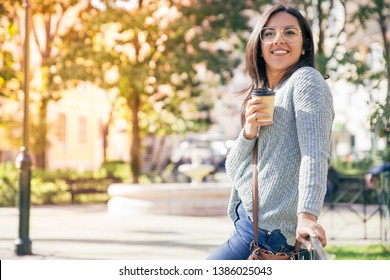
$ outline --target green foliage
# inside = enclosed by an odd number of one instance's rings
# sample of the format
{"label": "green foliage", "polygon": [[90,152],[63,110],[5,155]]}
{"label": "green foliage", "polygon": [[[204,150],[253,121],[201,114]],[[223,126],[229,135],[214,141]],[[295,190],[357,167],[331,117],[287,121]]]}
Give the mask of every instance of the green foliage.
{"label": "green foliage", "polygon": [[56,179],[61,178],[69,178],[73,179],[78,178],[84,178],[92,176],[92,172],[91,171],[79,172],[74,171],[76,170],[68,169],[61,169],[53,171],[44,170],[44,169],[37,168],[33,170],[32,175],[34,177],[40,178],[43,180],[41,181],[50,182],[54,182]]}
{"label": "green foliage", "polygon": [[[31,205],[54,204],[66,204],[71,201],[71,197],[65,179],[75,179],[90,178],[99,179],[110,178],[107,174],[111,172],[114,177],[119,178],[123,181],[129,181],[130,175],[129,165],[121,162],[111,162],[105,164],[102,168],[94,172],[89,171],[83,172],[79,172],[69,169],[65,170],[47,171],[40,169],[32,170],[31,187]],[[16,206],[18,191],[19,170],[11,163],[9,162],[4,164],[0,164],[0,207],[9,207]],[[77,197],[78,202],[106,202],[108,198],[108,194],[94,194],[92,195],[81,195]],[[146,176],[142,176],[142,182],[150,182],[150,179]]]}
{"label": "green foliage", "polygon": [[[378,137],[385,137],[387,144],[390,144],[390,60],[390,45],[385,35],[389,32],[390,20],[390,2],[386,0],[367,1],[360,5],[358,10],[354,15],[353,19],[361,25],[365,29],[367,28],[367,24],[373,20],[379,28],[379,35],[377,41],[383,46],[383,55],[384,67],[383,71],[379,73],[373,73],[378,75],[371,77],[372,82],[377,82],[383,79],[387,80],[387,94],[385,104],[374,104],[374,110],[370,118],[370,123],[375,133]],[[371,71],[364,69],[366,73]]]}
{"label": "green foliage", "polygon": [[390,162],[390,145],[386,145],[388,146],[383,150],[381,151],[377,151],[378,163]]}
{"label": "green foliage", "polygon": [[[42,86],[33,90],[39,94],[33,98],[35,110],[46,111],[48,102],[60,100],[62,89],[75,86],[80,80],[89,81],[105,89],[116,89],[121,93],[121,114],[128,122],[133,144],[139,145],[147,134],[163,135],[193,131],[205,131],[212,124],[208,112],[213,106],[211,91],[220,84],[228,82],[242,58],[249,29],[248,16],[264,10],[271,1],[195,0],[188,5],[181,1],[140,1],[131,9],[116,5],[116,1],[106,0],[95,2],[95,6],[89,1],[68,0],[64,1],[32,0],[33,15],[46,19],[46,24],[35,24],[44,29],[40,43],[40,52],[42,63],[40,67]],[[336,17],[334,11],[343,8],[334,1],[291,1],[304,10],[315,31],[319,30],[317,64],[321,73],[325,73],[339,53],[336,69],[343,64],[348,71],[344,78],[364,86],[369,82],[375,85],[383,76],[383,72],[373,73],[365,61],[356,56],[356,49],[340,54],[336,49],[340,45],[339,30],[335,30],[330,24],[341,23],[343,17]],[[21,85],[19,72],[14,70],[20,63],[20,57],[14,57],[13,52],[3,49],[4,43],[0,48],[0,78],[0,97],[16,96]],[[22,0],[10,1],[0,3],[0,17],[7,19],[0,28],[0,41],[11,38],[16,47],[21,47],[20,38],[15,38],[19,31],[16,9],[21,7]],[[359,21],[363,27],[369,19],[382,20],[379,15],[388,15],[389,5],[385,0],[375,0],[359,6],[356,14],[344,22],[350,24]],[[34,117],[40,123],[34,123],[34,137],[40,141],[32,140],[31,150],[42,155],[49,144],[45,140],[48,129],[45,124],[46,116],[44,112]],[[371,122],[383,134],[388,126],[388,109],[383,112],[378,109],[372,116]],[[203,80],[198,74],[198,66],[204,67],[212,73]],[[72,22],[65,22],[67,13],[72,10],[76,15]],[[133,150],[132,160],[137,160],[142,147]],[[116,72],[118,79],[107,79],[107,72]],[[132,172],[135,178],[139,175],[136,167]],[[9,124],[2,114],[0,122]],[[45,162],[45,157],[36,157],[43,159],[39,162]]]}
{"label": "green foliage", "polygon": [[59,204],[68,203],[70,200],[70,194],[66,191],[67,187],[66,183],[62,180],[58,179],[53,182],[45,181],[42,178],[34,177],[31,180],[31,204],[37,205],[46,204]]}
{"label": "green foliage", "polygon": [[129,164],[121,160],[118,160],[114,161],[104,161],[100,169],[102,173],[103,173],[105,177],[111,177],[120,178],[122,181],[127,182],[125,181],[130,181],[131,177],[131,173],[130,171]]}
{"label": "green foliage", "polygon": [[340,159],[336,159],[334,162],[334,166],[337,171],[342,174],[349,175],[365,175],[370,167],[372,167],[374,161],[371,157],[367,156],[362,159],[355,159],[351,161],[344,160]]}
{"label": "green foliage", "polygon": [[[376,72],[372,71],[372,67],[371,67],[366,60],[361,59],[358,52],[354,48],[346,51],[340,59],[338,59],[338,65],[344,65],[343,70],[341,74],[344,79],[359,86],[369,87],[373,89],[378,88],[378,82],[385,77],[384,71]],[[337,67],[332,69],[333,71],[337,71]]]}
{"label": "green foliage", "polygon": [[388,1],[384,0],[377,0],[373,1],[369,1],[359,6],[359,10],[353,15],[353,20],[354,20],[358,21],[360,25],[364,28],[368,27],[367,26],[368,21],[373,18],[378,21],[379,20],[384,20],[380,18],[381,15],[385,15],[390,12],[389,11],[390,7],[390,3]]}
{"label": "green foliage", "polygon": [[381,138],[385,138],[387,142],[387,147],[390,143],[390,104],[375,104],[375,108],[373,112],[370,117],[370,123],[372,131],[379,137]]}
{"label": "green foliage", "polygon": [[[94,179],[117,178],[124,182],[131,182],[131,174],[129,164],[122,161],[106,161],[98,171],[92,172],[88,171],[84,172],[79,172],[70,169],[51,171],[47,171],[40,169],[35,169],[32,171],[31,186],[31,205],[58,204],[68,204],[71,200],[71,194],[67,191],[68,187],[64,179],[85,179],[90,178]],[[0,207],[11,207],[16,206],[19,184],[18,186],[19,171],[13,163],[9,162],[4,164],[0,164]],[[97,203],[106,202],[108,198],[108,194],[100,194],[81,194],[77,196],[77,203]],[[163,179],[160,173],[156,173],[140,174],[139,183],[162,183]]]}
{"label": "green foliage", "polygon": [[[188,131],[205,131],[212,124],[209,115],[202,113],[212,107],[211,91],[199,77],[197,67],[201,65],[215,74],[218,84],[227,82],[232,75],[241,58],[235,54],[235,47],[240,45],[248,31],[247,16],[242,12],[246,9],[258,9],[260,4],[269,1],[243,1],[194,1],[188,6],[176,1],[161,1],[139,2],[138,6],[131,8],[120,7],[111,1],[102,1],[99,7],[90,7],[89,13],[81,13],[82,21],[70,28],[61,38],[63,45],[60,56],[56,57],[55,64],[60,71],[61,79],[72,85],[79,80],[88,80],[106,89],[116,88],[124,100],[123,104],[128,112],[126,117],[129,121],[131,140],[135,148],[131,150],[131,169],[136,181],[139,174],[139,156],[142,140],[149,133],[162,136],[172,133],[184,133]],[[106,76],[108,70],[116,73],[117,79],[108,80]],[[228,41],[233,46],[219,47],[217,43],[224,44]]]}
{"label": "green foliage", "polygon": [[335,255],[335,260],[390,260],[390,247],[385,245],[375,244],[371,245],[363,246],[354,245],[346,246],[327,246],[326,251],[331,255]]}
{"label": "green foliage", "polygon": [[[16,95],[21,88],[21,76],[19,71],[17,71],[17,58],[14,52],[15,46],[17,46],[19,29],[13,17],[14,10],[10,9],[11,5],[8,0],[0,4],[0,22],[1,20],[0,32],[0,97],[4,97],[9,98],[16,99]],[[16,1],[16,6],[19,1]]]}
{"label": "green foliage", "polygon": [[18,175],[18,171],[14,165],[9,162],[4,164],[0,164],[0,207],[3,206],[15,206],[16,202],[17,188]]}
{"label": "green foliage", "polygon": [[[32,171],[31,186],[31,204],[39,205],[40,204],[51,204],[64,203],[70,200],[70,196],[66,191],[67,186],[64,181],[60,179],[56,179],[51,175],[38,177]],[[0,164],[0,207],[16,206],[19,184],[18,186],[19,175],[19,171],[14,164],[9,162],[4,164]],[[42,173],[38,174],[42,176]]]}

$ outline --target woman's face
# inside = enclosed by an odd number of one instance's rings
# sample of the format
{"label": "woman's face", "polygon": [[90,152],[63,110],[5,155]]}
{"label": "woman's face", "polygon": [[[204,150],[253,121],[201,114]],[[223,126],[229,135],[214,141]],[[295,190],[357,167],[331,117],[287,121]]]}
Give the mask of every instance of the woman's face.
{"label": "woman's face", "polygon": [[297,19],[288,13],[280,12],[270,17],[268,22],[261,32],[261,52],[266,64],[267,75],[271,73],[282,74],[291,66],[298,62],[299,58],[303,53],[303,41],[299,24]]}

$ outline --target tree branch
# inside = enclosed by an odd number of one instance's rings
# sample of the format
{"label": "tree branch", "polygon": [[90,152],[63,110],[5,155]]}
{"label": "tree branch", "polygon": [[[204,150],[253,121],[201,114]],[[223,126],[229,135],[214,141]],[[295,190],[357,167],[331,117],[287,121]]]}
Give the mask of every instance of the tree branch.
{"label": "tree branch", "polygon": [[31,21],[32,27],[32,29],[35,40],[36,43],[39,51],[41,55],[42,58],[43,56],[43,50],[38,37],[35,24],[33,19],[33,17]]}
{"label": "tree branch", "polygon": [[336,37],[337,38],[336,43],[331,53],[330,57],[334,57],[335,55],[336,50],[339,45],[340,47],[340,41],[339,39],[343,32],[344,32],[345,26],[347,19],[346,5],[345,0],[340,0],[341,5],[342,4],[344,12],[344,21],[343,26],[338,33]]}

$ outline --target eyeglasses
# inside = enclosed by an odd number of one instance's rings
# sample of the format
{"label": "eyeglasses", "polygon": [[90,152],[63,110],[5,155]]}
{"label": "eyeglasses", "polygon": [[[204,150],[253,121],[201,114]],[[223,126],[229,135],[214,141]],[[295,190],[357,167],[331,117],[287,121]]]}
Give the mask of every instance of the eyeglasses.
{"label": "eyeglasses", "polygon": [[277,38],[279,33],[281,36],[285,42],[289,42],[290,43],[298,41],[298,40],[301,35],[301,30],[297,29],[296,27],[290,26],[285,26],[280,30],[273,27],[265,27],[261,29],[260,36],[261,41],[265,44],[270,44],[274,42]]}

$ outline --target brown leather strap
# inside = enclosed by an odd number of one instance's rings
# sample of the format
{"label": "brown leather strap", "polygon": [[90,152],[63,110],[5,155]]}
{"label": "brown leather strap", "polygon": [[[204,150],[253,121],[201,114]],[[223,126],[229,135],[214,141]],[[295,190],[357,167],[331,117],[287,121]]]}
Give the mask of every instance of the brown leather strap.
{"label": "brown leather strap", "polygon": [[252,194],[253,214],[253,223],[254,241],[257,246],[258,242],[258,190],[257,171],[257,167],[258,147],[258,140],[256,140],[256,141],[253,153],[253,159],[252,163],[253,173],[253,190]]}
{"label": "brown leather strap", "polygon": [[[252,194],[253,212],[253,226],[254,238],[254,242],[257,246],[258,242],[258,202],[259,204],[258,197],[258,182],[257,169],[258,147],[258,140],[256,140],[256,141],[253,153],[252,167],[253,171],[252,170],[253,176],[253,190]],[[296,241],[294,248],[294,251],[297,253],[299,250],[300,246],[300,242]]]}

